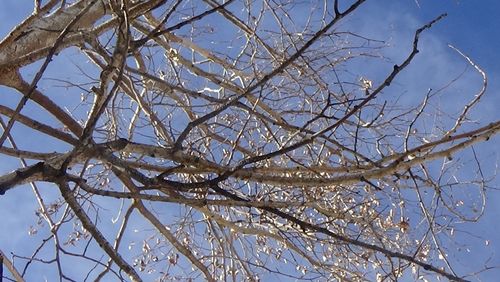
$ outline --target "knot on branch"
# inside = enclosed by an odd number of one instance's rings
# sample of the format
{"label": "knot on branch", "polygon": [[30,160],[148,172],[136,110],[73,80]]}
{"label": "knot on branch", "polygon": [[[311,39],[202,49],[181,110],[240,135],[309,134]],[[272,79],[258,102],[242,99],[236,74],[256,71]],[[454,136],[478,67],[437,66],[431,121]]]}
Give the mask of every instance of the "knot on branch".
{"label": "knot on branch", "polygon": [[28,167],[19,169],[0,177],[0,195],[3,195],[7,191],[15,187],[16,186],[36,181],[54,181],[66,175],[59,172],[61,171],[54,168],[48,164],[44,162],[40,162]]}

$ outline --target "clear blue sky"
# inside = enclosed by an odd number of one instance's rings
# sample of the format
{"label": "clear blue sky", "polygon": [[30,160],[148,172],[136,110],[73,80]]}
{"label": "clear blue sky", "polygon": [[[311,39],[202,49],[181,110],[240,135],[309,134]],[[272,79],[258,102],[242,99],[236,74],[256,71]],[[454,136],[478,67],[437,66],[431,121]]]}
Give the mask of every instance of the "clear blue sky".
{"label": "clear blue sky", "polygon": [[[387,52],[397,57],[408,52],[414,30],[431,19],[443,12],[447,12],[449,16],[427,32],[422,42],[422,52],[419,56],[411,74],[418,77],[409,77],[410,74],[403,74],[399,83],[406,83],[417,93],[421,93],[433,83],[445,77],[450,78],[450,73],[464,66],[463,60],[452,51],[445,46],[449,43],[457,47],[468,55],[485,70],[489,79],[488,91],[479,109],[473,115],[481,124],[500,119],[500,40],[500,21],[498,15],[500,11],[500,0],[419,0],[419,8],[414,0],[369,0],[361,12],[369,16],[347,22],[371,37],[386,40],[389,33],[392,46]],[[464,225],[463,229],[482,237],[475,240],[473,236],[457,237],[466,239],[471,248],[470,254],[464,250],[451,254],[460,257],[464,271],[460,271],[461,266],[457,264],[457,270],[461,273],[481,269],[481,263],[490,258],[488,266],[500,266],[500,233],[498,228],[500,221],[500,191],[489,190],[487,208],[484,217],[476,224]],[[30,196],[31,190],[27,186],[10,191],[4,196],[0,197],[0,248],[7,254],[11,251],[21,252],[26,247],[26,255],[31,254],[33,247],[28,244],[35,241],[26,234],[34,219],[33,210],[36,205]],[[31,13],[32,1],[4,0],[0,2],[0,37],[4,37],[10,29]],[[500,161],[500,138],[496,137],[478,148],[478,153],[485,158],[491,175],[495,162]],[[479,85],[476,77],[472,73],[471,78],[467,77],[463,86],[463,92],[457,91],[457,95],[461,97],[478,89]],[[494,269],[479,275],[485,281],[496,281],[500,275],[500,269]],[[426,74],[430,71],[436,71],[436,81],[420,81],[417,73]],[[3,174],[17,167],[19,163],[6,163],[0,161],[0,173]],[[449,97],[449,101],[443,100],[443,103],[455,103],[458,97]],[[493,185],[500,188],[500,179],[497,178]],[[484,239],[491,240],[489,247],[484,244]],[[5,89],[0,87],[1,95],[5,95]],[[38,140],[29,140],[35,144]]]}

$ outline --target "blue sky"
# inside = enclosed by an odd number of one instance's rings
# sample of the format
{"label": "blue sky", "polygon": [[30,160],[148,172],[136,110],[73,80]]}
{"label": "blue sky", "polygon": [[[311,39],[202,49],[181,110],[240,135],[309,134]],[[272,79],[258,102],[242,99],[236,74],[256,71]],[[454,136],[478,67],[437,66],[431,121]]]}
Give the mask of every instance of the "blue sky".
{"label": "blue sky", "polygon": [[[414,1],[368,1],[370,6],[363,9],[373,9],[377,24],[366,27],[375,34],[384,26],[393,25],[394,37],[407,36],[406,40],[394,40],[394,45],[406,45],[406,50],[399,49],[394,52],[407,52],[411,34],[400,34],[403,30],[408,31],[444,12],[448,13],[447,17],[436,25],[423,36],[421,51],[414,65],[398,80],[413,84],[412,88],[422,91],[428,87],[436,87],[432,83],[443,83],[443,79],[461,71],[465,65],[463,59],[446,46],[451,43],[473,59],[487,73],[489,86],[486,95],[478,109],[473,115],[481,124],[500,119],[500,91],[500,68],[499,61],[500,39],[497,35],[500,28],[498,13],[500,9],[500,2],[491,0],[483,1],[438,1],[424,0],[419,2],[420,8],[416,7]],[[465,224],[462,228],[465,232],[454,238],[469,244],[470,252],[466,248],[457,246],[449,249],[454,252],[451,256],[460,257],[460,263],[456,263],[456,270],[463,273],[484,267],[484,262],[489,259],[487,266],[500,266],[500,234],[498,230],[500,214],[500,191],[488,190],[486,213],[476,224]],[[442,98],[442,103],[452,106],[456,102],[477,91],[480,86],[480,76],[471,72],[450,96]],[[476,148],[485,162],[485,170],[492,174],[499,159],[500,147],[499,136]],[[476,278],[485,281],[497,281],[500,274],[499,268],[479,274]],[[436,80],[422,80],[414,75],[429,72],[434,72]],[[500,187],[500,179],[496,178],[491,186]],[[486,247],[485,240],[489,240],[490,244]],[[475,236],[465,235],[468,231]]]}
{"label": "blue sky", "polygon": [[[358,13],[363,14],[363,18],[354,18],[343,25],[352,26],[364,34],[376,39],[386,40],[391,44],[385,51],[397,63],[408,53],[414,30],[443,12],[447,12],[449,16],[436,25],[422,37],[421,51],[414,64],[395,82],[394,91],[405,88],[410,93],[424,94],[427,87],[437,87],[463,70],[466,66],[465,61],[446,45],[451,43],[472,58],[488,75],[489,87],[486,95],[478,109],[472,114],[481,124],[500,119],[500,94],[498,90],[500,86],[500,45],[498,11],[500,11],[500,2],[493,0],[474,1],[470,0],[418,0],[419,8],[414,0],[370,0]],[[452,255],[458,256],[462,265],[456,264],[456,270],[463,273],[481,269],[482,263],[490,257],[488,266],[500,266],[500,233],[498,229],[500,214],[500,191],[489,190],[487,208],[485,214],[478,223],[464,225],[461,229],[481,237],[458,234],[456,239],[462,239],[471,249],[470,253],[456,248]],[[11,251],[31,255],[34,239],[28,235],[29,226],[34,224],[35,218],[33,211],[36,207],[29,186],[16,188],[0,198],[0,248],[7,254]],[[0,4],[0,18],[3,22],[0,26],[0,37],[4,37],[10,29],[32,12],[32,1],[4,0]],[[441,98],[443,106],[453,106],[474,94],[480,86],[478,74],[469,71],[455,87],[456,92]],[[500,161],[500,137],[495,137],[486,144],[477,147],[478,153],[485,161],[485,169],[491,176],[496,162]],[[500,276],[500,267],[478,275],[484,281],[493,281]],[[24,146],[33,146],[43,148],[50,148],[52,144],[41,144],[44,140],[33,140],[28,137],[22,142]],[[17,162],[1,160],[0,173],[5,173],[19,166]],[[66,70],[49,68],[48,77],[54,77]],[[372,68],[365,71],[376,76],[378,69]],[[10,95],[6,88],[0,88],[0,95]],[[2,99],[2,103],[14,103],[18,100]],[[492,186],[500,187],[500,179],[497,178]],[[429,72],[436,72],[432,79],[427,78]],[[48,233],[38,234],[37,239],[43,238]],[[64,98],[63,88],[60,93],[53,93]],[[485,240],[490,240],[490,244],[486,247]],[[417,95],[406,99],[418,99]],[[25,74],[30,75],[30,69]]]}

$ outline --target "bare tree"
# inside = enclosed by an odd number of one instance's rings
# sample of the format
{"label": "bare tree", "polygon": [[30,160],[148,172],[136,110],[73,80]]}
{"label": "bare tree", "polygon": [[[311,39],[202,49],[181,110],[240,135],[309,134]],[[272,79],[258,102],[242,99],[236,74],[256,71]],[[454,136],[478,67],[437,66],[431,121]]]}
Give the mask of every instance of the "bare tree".
{"label": "bare tree", "polygon": [[[105,279],[138,281],[155,279],[256,280],[277,277],[305,280],[342,280],[353,281],[392,280],[407,274],[417,278],[436,275],[460,282],[468,277],[453,267],[445,242],[459,221],[473,221],[482,214],[488,178],[484,176],[472,145],[489,139],[500,131],[500,120],[485,125],[470,122],[469,115],[486,91],[486,76],[479,66],[457,49],[453,49],[484,81],[478,93],[470,93],[471,101],[436,121],[436,96],[447,88],[415,94],[417,103],[405,103],[389,97],[392,85],[419,54],[419,40],[446,15],[440,15],[414,31],[413,42],[404,59],[394,63],[380,55],[387,43],[350,30],[345,18],[358,18],[365,1],[296,1],[274,0],[251,1],[86,0],[64,1],[35,1],[34,11],[0,43],[0,84],[22,94],[15,105],[0,104],[3,132],[0,138],[2,161],[21,160],[21,167],[0,177],[0,192],[31,187],[39,219],[32,231],[47,230],[51,234],[29,253],[14,253],[10,258],[2,256],[14,278],[21,281],[37,263],[53,267],[61,280]],[[80,75],[45,77],[49,67],[80,69]],[[360,59],[379,66],[378,77],[363,76]],[[456,176],[468,155],[475,174]],[[22,137],[41,140],[38,148],[18,146]],[[56,86],[65,86],[65,96],[56,99]],[[79,277],[71,276],[76,264],[80,268]],[[13,217],[26,211],[13,211]],[[474,192],[477,197],[462,196]]]}

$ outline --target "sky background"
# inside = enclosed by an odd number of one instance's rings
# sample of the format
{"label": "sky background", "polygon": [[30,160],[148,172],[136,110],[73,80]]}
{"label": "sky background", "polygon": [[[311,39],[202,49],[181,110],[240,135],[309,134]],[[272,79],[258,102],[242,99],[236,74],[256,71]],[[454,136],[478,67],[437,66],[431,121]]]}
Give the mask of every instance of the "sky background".
{"label": "sky background", "polygon": [[[413,0],[369,0],[358,12],[364,17],[353,16],[342,25],[352,27],[361,33],[375,39],[387,41],[390,45],[383,53],[396,63],[409,53],[413,36],[415,30],[443,12],[447,12],[448,16],[423,35],[419,54],[414,64],[398,78],[394,87],[403,86],[409,94],[406,98],[420,101],[428,87],[438,87],[464,70],[466,62],[446,45],[451,44],[465,53],[486,72],[489,82],[487,93],[473,116],[482,125],[500,119],[500,54],[499,20],[500,0],[419,0],[418,4]],[[476,235],[470,236],[457,235],[456,239],[464,238],[472,251],[461,250],[451,254],[460,258],[461,263],[455,266],[458,273],[466,273],[483,268],[483,262],[488,261],[488,266],[500,266],[500,192],[490,188],[488,194],[486,212],[478,223],[464,225],[461,229]],[[7,254],[13,251],[30,255],[33,249],[30,243],[38,241],[49,233],[36,234],[35,238],[28,235],[29,226],[34,224],[36,219],[33,211],[36,207],[30,187],[26,185],[12,190],[0,198],[0,249]],[[13,27],[21,22],[32,11],[32,1],[2,0],[0,4],[0,37],[3,38]],[[480,77],[476,72],[468,71],[456,87],[456,92],[441,98],[443,108],[456,106],[459,101],[472,97],[480,88]],[[478,153],[484,161],[487,175],[493,175],[496,163],[500,160],[500,139],[498,136],[478,147]],[[23,131],[14,131],[18,140],[23,139],[22,146],[44,147],[43,140],[23,136]],[[500,267],[480,274],[477,278],[483,281],[494,281],[500,277]],[[0,164],[0,173],[4,174],[20,166],[18,162],[1,159]],[[14,95],[5,88],[0,88],[2,104],[12,105],[17,103],[18,94],[14,100],[9,98]],[[67,76],[73,72],[60,68],[49,68],[46,77],[56,77],[63,74]],[[498,177],[491,185],[500,188],[500,181]],[[47,187],[54,197],[58,195],[56,189]],[[378,70],[367,68],[366,72],[376,74]],[[32,75],[34,71],[27,69],[26,76]],[[70,53],[64,55],[71,61]],[[486,245],[484,240],[490,240],[490,245]],[[57,95],[64,96],[63,89]],[[27,109],[37,111],[35,107]],[[79,268],[74,268],[76,274]]]}

